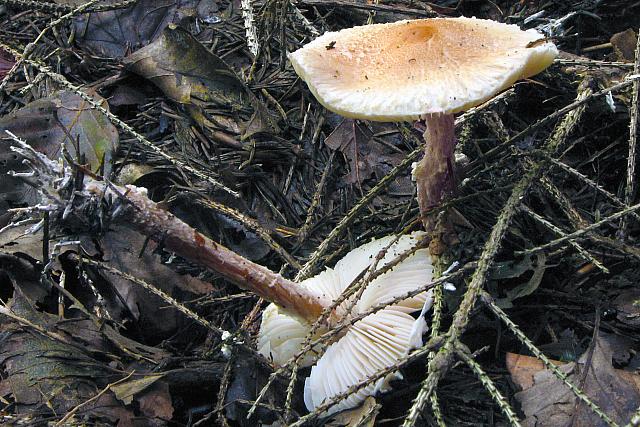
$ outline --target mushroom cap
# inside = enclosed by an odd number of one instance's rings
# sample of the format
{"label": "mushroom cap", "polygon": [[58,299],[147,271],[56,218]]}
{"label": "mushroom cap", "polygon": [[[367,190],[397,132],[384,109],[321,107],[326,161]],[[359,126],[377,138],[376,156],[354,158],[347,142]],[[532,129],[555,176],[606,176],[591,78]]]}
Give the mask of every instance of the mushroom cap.
{"label": "mushroom cap", "polygon": [[554,43],[544,41],[544,36],[534,30],[523,31],[518,26],[480,19],[462,17],[407,20],[390,23],[355,27],[335,32],[328,32],[288,56],[294,68],[323,106],[346,117],[382,121],[416,120],[427,114],[450,114],[466,110],[489,99],[518,80],[537,74],[550,65],[558,53]]}
{"label": "mushroom cap", "polygon": [[[350,327],[344,336],[331,345],[313,368],[305,387],[305,399],[308,409],[312,410],[321,402],[347,390],[349,386],[360,382],[378,370],[393,365],[411,349],[422,345],[422,334],[426,328],[426,323],[422,317],[415,319],[409,314],[431,306],[432,295],[430,290],[397,302],[360,320]],[[351,251],[332,268],[328,268],[314,277],[301,282],[300,286],[312,288],[331,301],[335,300],[361,273],[372,265],[380,251],[387,248],[385,254],[376,266],[378,270],[389,264],[399,255],[414,249],[426,232],[415,232],[401,237],[389,236],[372,241]],[[372,280],[355,303],[351,313],[358,315],[379,304],[385,303],[427,284],[433,279],[433,268],[428,249],[422,248],[416,250],[388,271]],[[272,303],[263,313],[261,326],[258,338],[258,352],[279,365],[284,365],[300,350],[305,337],[312,327],[287,315]],[[390,377],[386,377],[352,395],[330,409],[329,413],[355,406],[363,401],[367,396],[384,389]],[[316,353],[312,351],[304,356],[301,366],[309,366],[316,361]],[[338,314],[347,315],[346,309],[351,301],[347,300],[338,308]],[[318,335],[327,331],[319,330]]]}
{"label": "mushroom cap", "polygon": [[[409,235],[402,236],[393,244],[394,236],[387,236],[370,242],[351,251],[331,268],[327,268],[319,274],[300,283],[300,285],[320,293],[323,299],[334,301],[360,274],[371,265],[380,251],[388,247],[383,258],[377,263],[377,268],[381,269],[392,261],[396,256],[414,248],[425,233],[416,232]],[[419,249],[414,253],[385,273],[376,278],[369,283],[352,310],[356,315],[364,312],[375,305],[386,302],[426,284],[432,280],[433,270],[428,249]],[[303,341],[310,329],[310,325],[302,322],[286,314],[274,304],[270,304],[263,312],[261,326],[257,342],[258,351],[268,359],[281,366],[288,362],[302,346]],[[429,294],[424,292],[412,297],[398,302],[393,305],[394,310],[406,313],[411,313],[422,309]],[[310,366],[315,360],[314,354],[309,353],[304,356],[301,366]],[[350,305],[347,299],[337,311]]]}

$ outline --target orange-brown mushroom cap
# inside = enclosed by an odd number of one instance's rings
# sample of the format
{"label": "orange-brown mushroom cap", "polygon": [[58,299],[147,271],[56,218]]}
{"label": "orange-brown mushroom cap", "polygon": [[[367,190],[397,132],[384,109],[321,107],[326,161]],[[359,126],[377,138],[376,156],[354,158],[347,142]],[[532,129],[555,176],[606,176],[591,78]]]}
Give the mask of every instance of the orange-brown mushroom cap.
{"label": "orange-brown mushroom cap", "polygon": [[473,18],[433,18],[364,26],[326,33],[289,55],[294,68],[320,102],[328,109],[347,117],[383,121],[415,120],[426,114],[449,114],[465,110],[486,101],[518,80],[537,74],[550,65],[558,53],[554,44],[543,40],[543,36],[534,30],[522,31],[518,26]]}

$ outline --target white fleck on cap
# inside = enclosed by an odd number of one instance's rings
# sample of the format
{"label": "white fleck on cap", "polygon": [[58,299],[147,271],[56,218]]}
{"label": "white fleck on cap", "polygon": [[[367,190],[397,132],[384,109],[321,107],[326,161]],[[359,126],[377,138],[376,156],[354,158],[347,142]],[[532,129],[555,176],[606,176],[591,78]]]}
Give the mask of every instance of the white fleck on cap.
{"label": "white fleck on cap", "polygon": [[553,43],[545,41],[542,35],[534,30],[523,31],[518,26],[473,18],[432,18],[355,27],[336,32],[326,33],[288,56],[295,70],[308,85],[315,97],[328,109],[346,117],[383,121],[415,120],[426,114],[454,113],[466,110],[489,99],[518,80],[537,74],[550,65],[559,52]]}

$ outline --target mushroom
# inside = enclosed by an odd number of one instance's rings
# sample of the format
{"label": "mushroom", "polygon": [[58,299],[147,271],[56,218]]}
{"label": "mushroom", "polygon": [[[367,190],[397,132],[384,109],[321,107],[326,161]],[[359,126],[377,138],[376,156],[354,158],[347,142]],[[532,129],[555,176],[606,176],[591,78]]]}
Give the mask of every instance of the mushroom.
{"label": "mushroom", "polygon": [[328,109],[349,118],[383,121],[401,121],[425,118],[427,128],[424,135],[426,141],[425,154],[414,170],[418,202],[425,229],[431,233],[435,226],[424,213],[438,205],[456,186],[453,171],[455,141],[454,114],[481,104],[520,79],[535,75],[550,65],[558,53],[556,46],[534,30],[523,31],[516,26],[488,20],[461,17],[408,20],[391,23],[355,27],[336,32],[328,32],[288,56],[294,68],[320,103]]}
{"label": "mushroom", "polygon": [[[428,291],[392,304],[359,320],[349,327],[344,335],[330,345],[318,360],[314,351],[305,354],[300,366],[310,366],[315,363],[305,383],[304,401],[309,411],[381,370],[393,366],[412,349],[422,346],[422,336],[427,328],[422,312],[416,319],[409,314],[422,310],[428,310],[432,302],[432,292]],[[371,266],[379,252],[386,249],[384,256],[376,266],[380,270],[401,254],[415,249],[425,235],[423,231],[399,237],[389,236],[372,241],[351,251],[332,268],[327,268],[319,274],[300,283],[304,289],[312,289],[332,301],[336,300],[347,287]],[[371,307],[391,301],[423,286],[432,280],[433,270],[428,249],[420,248],[369,283],[357,300],[349,299],[336,308],[336,316],[341,320],[367,312]],[[277,365],[285,365],[301,349],[303,341],[312,328],[311,324],[282,312],[275,304],[270,304],[263,313],[258,340],[258,351]],[[326,415],[357,406],[368,396],[388,389],[388,383],[395,376],[389,375],[363,388],[327,409]],[[317,332],[318,336],[324,333],[325,329]]]}

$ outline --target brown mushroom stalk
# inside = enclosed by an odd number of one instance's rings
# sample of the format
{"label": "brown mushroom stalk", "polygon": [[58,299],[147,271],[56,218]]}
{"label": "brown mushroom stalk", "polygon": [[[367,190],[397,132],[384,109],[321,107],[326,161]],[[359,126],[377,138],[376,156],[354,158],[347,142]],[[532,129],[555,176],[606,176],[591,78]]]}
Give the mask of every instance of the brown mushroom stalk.
{"label": "brown mushroom stalk", "polygon": [[116,200],[123,207],[117,219],[142,234],[160,243],[166,250],[177,253],[182,257],[199,265],[217,272],[234,284],[243,289],[253,292],[268,301],[275,303],[285,311],[304,321],[313,322],[319,318],[323,310],[330,305],[331,301],[326,301],[312,289],[302,287],[265,267],[255,263],[241,256],[197,231],[168,211],[160,207],[146,196],[146,190],[130,185],[122,187],[86,178],[83,193],[90,197]]}
{"label": "brown mushroom stalk", "polygon": [[424,137],[426,143],[424,156],[416,166],[413,173],[417,188],[417,199],[425,230],[431,232],[435,227],[435,221],[432,215],[428,215],[429,211],[437,206],[456,189],[456,183],[454,173],[454,155],[456,140],[453,114],[431,114],[425,116],[426,126]]}

